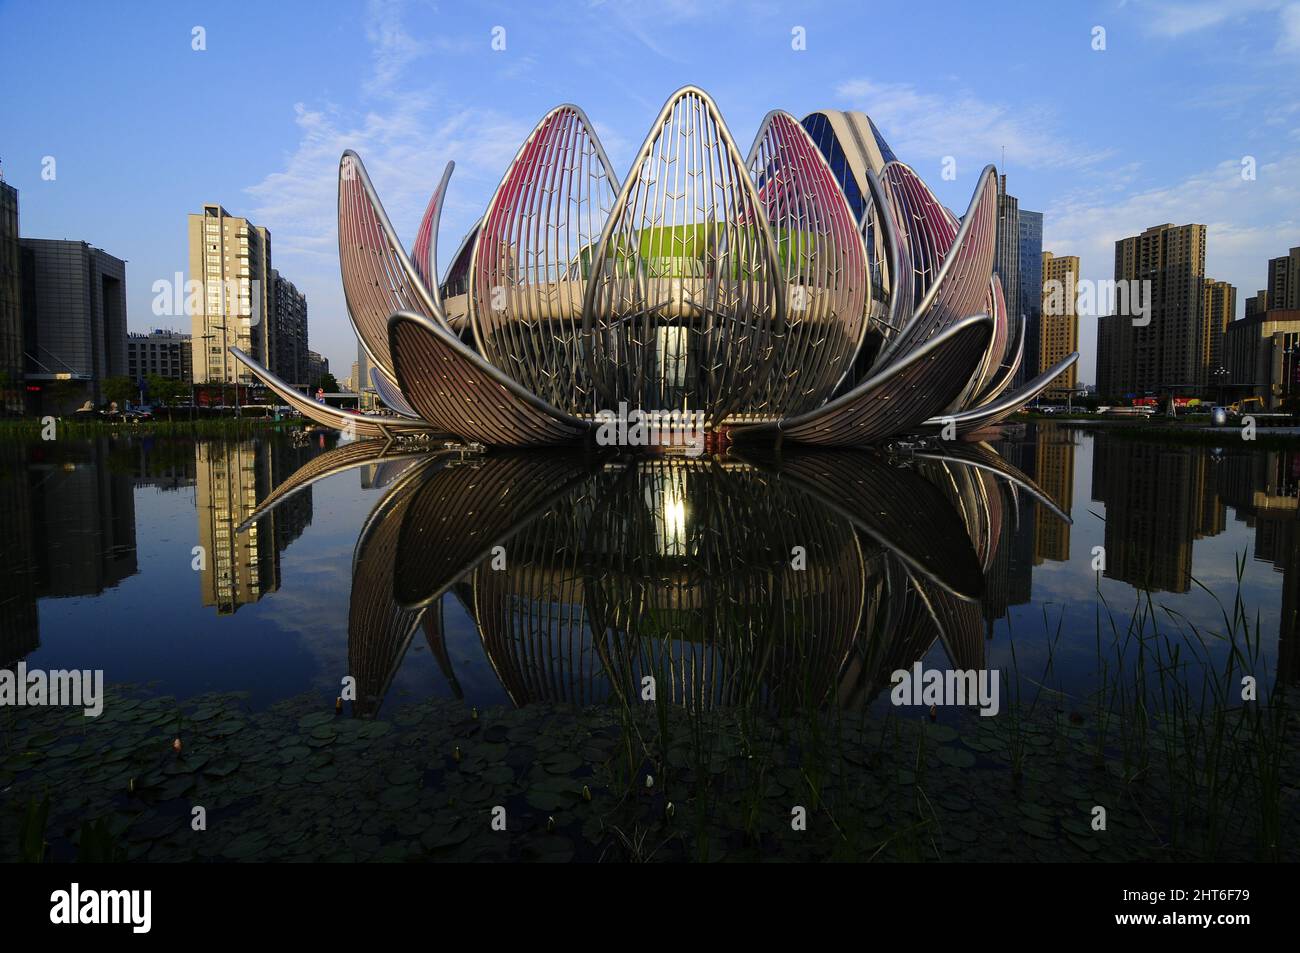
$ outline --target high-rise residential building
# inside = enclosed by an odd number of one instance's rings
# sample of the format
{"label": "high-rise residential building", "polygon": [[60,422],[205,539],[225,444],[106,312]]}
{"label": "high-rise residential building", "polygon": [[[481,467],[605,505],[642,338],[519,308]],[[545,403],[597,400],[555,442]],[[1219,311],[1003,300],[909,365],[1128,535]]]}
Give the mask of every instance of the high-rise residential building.
{"label": "high-rise residential building", "polygon": [[1009,312],[1013,314],[1019,306],[1020,296],[1019,266],[1020,262],[1020,230],[1018,206],[1018,199],[1006,192],[1006,175],[1001,175],[998,180],[997,211],[998,215],[995,239],[995,250],[993,270],[1000,280],[1004,296]]}
{"label": "high-rise residential building", "polygon": [[20,415],[25,408],[23,320],[21,302],[22,281],[19,224],[18,191],[0,179],[0,415]]}
{"label": "high-rise residential building", "polygon": [[126,344],[127,336],[125,262],[83,241],[21,238],[23,330],[28,411],[37,414],[65,414],[89,401],[97,405],[104,401],[102,385],[106,378],[127,375]]}
{"label": "high-rise residential building", "polygon": [[307,382],[313,390],[325,375],[329,373],[329,360],[317,352],[308,350],[307,355]]}
{"label": "high-rise residential building", "polygon": [[1249,318],[1262,314],[1268,310],[1268,292],[1265,290],[1260,290],[1253,296],[1245,299],[1244,310],[1244,317]]}
{"label": "high-rise residential building", "polygon": [[1162,224],[1116,242],[1114,275],[1117,286],[1123,281],[1125,291],[1135,292],[1150,309],[1145,315],[1134,314],[1133,295],[1117,289],[1117,302],[1129,301],[1129,313],[1110,315],[1099,320],[1098,343],[1098,391],[1107,398],[1201,392],[1206,385],[1202,334],[1203,322],[1206,226]]}
{"label": "high-rise residential building", "polygon": [[1206,278],[1204,284],[1204,315],[1202,341],[1202,362],[1205,368],[1206,384],[1213,389],[1222,387],[1227,381],[1226,356],[1224,346],[1228,324],[1236,317],[1236,287],[1227,282]]}
{"label": "high-rise residential building", "polygon": [[1300,309],[1300,247],[1292,247],[1286,255],[1272,259],[1268,262],[1268,306],[1273,309],[1292,310]]}
{"label": "high-rise residential building", "polygon": [[1043,218],[1042,213],[1019,208],[1019,262],[1018,267],[1019,303],[1008,300],[1014,330],[1015,322],[1023,318],[1025,322],[1025,343],[1021,365],[1017,372],[1016,385],[1021,384],[1036,377],[1041,369],[1039,363],[1042,292],[1042,254]]}
{"label": "high-rise residential building", "polygon": [[290,282],[273,269],[271,273],[274,290],[273,299],[274,303],[273,314],[275,349],[274,359],[270,369],[290,383],[302,387],[308,386],[308,313],[306,297]]}
{"label": "high-rise residential building", "polygon": [[193,376],[196,384],[238,382],[252,385],[254,376],[227,351],[233,345],[274,370],[276,350],[272,297],[271,241],[269,231],[241,217],[231,216],[221,205],[204,204],[202,213],[188,215],[189,281],[197,281],[201,287],[199,305],[192,317]]}
{"label": "high-rise residential building", "polygon": [[[1063,360],[1070,354],[1078,350],[1078,328],[1077,295],[1080,260],[1077,256],[1056,256],[1046,250],[1041,257],[1042,296],[1039,352],[1037,360],[1040,367],[1049,368]],[[1077,362],[1053,380],[1045,394],[1049,397],[1064,397],[1077,386]]]}
{"label": "high-rise residential building", "polygon": [[133,381],[141,381],[151,375],[188,382],[192,381],[192,355],[190,335],[170,330],[156,329],[147,333],[129,333],[127,339],[127,373]]}

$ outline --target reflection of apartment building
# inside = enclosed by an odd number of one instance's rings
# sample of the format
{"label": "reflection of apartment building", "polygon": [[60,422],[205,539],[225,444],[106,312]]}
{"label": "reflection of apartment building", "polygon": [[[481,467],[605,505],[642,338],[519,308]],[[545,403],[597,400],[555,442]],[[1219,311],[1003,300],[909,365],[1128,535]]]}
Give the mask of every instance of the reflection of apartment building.
{"label": "reflection of apartment building", "polygon": [[[1035,478],[1040,488],[1068,513],[1072,510],[1075,449],[1073,435],[1070,430],[1040,426],[1037,430]],[[1041,504],[1035,504],[1034,549],[1033,561],[1036,566],[1046,560],[1062,562],[1068,561],[1070,554],[1070,525],[1045,509]]]}
{"label": "reflection of apartment building", "polygon": [[1093,446],[1092,498],[1106,507],[1105,544],[1107,577],[1155,591],[1186,592],[1191,586],[1193,540],[1220,533],[1225,520],[1209,454],[1202,448],[1175,448],[1099,436]]}
{"label": "reflection of apartment building", "polygon": [[202,605],[216,607],[220,614],[234,613],[242,605],[259,601],[264,594],[280,588],[279,554],[305,529],[311,518],[311,491],[305,490],[241,533],[236,530],[256,510],[258,503],[296,467],[301,452],[256,439],[237,442],[206,441],[196,444],[196,505],[199,525],[198,544],[203,548],[207,564],[200,572]]}
{"label": "reflection of apartment building", "polygon": [[0,577],[0,667],[10,667],[40,646],[37,608],[35,540],[31,515],[30,486],[26,464],[27,448],[22,441],[0,440],[0,540],[0,556],[5,570]]}
{"label": "reflection of apartment building", "polygon": [[45,455],[43,448],[34,449],[29,456],[30,506],[36,543],[38,597],[95,596],[137,572],[133,478],[108,462],[113,445],[107,437],[90,441],[64,444]]}
{"label": "reflection of apartment building", "polygon": [[1237,519],[1255,530],[1252,558],[1270,563],[1282,576],[1277,670],[1279,682],[1290,684],[1300,683],[1300,454],[1293,451],[1251,451],[1224,456],[1219,468],[1219,485],[1225,502],[1233,508]]}
{"label": "reflection of apartment building", "polygon": [[[1034,506],[1022,506],[1018,514],[1006,511],[1000,521],[999,536],[994,560],[985,575],[985,592],[982,605],[990,637],[993,622],[1006,616],[1012,606],[1026,604],[1031,599],[1034,531]],[[1032,478],[1034,462],[1031,443],[1026,441],[1014,441],[1001,444],[997,449],[1005,460]]]}

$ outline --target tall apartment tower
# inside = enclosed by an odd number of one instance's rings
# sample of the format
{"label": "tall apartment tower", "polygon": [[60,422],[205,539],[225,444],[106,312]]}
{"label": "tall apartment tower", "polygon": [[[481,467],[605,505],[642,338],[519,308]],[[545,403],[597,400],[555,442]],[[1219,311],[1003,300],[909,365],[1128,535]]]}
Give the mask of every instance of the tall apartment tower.
{"label": "tall apartment tower", "polygon": [[0,180],[0,415],[17,415],[23,412],[25,404],[23,323],[21,301],[22,268],[19,235],[18,191]]}
{"label": "tall apartment tower", "polygon": [[[1098,344],[1098,390],[1105,396],[1184,394],[1200,391],[1206,386],[1206,370],[1203,360],[1204,293],[1206,226],[1162,224],[1116,242],[1114,277],[1117,282],[1150,282],[1149,313],[1144,318],[1131,314],[1108,315],[1099,321]],[[1145,324],[1135,325],[1134,320],[1145,320]]]}
{"label": "tall apartment tower", "polygon": [[[1078,325],[1077,300],[1080,259],[1076,256],[1056,256],[1048,250],[1041,255],[1042,284],[1040,341],[1037,359],[1040,367],[1048,368],[1065,359],[1069,354],[1078,350]],[[1063,397],[1077,385],[1077,362],[1052,381],[1046,393],[1050,397]]]}
{"label": "tall apartment tower", "polygon": [[1289,254],[1269,260],[1268,271],[1268,296],[1269,308],[1291,310],[1300,309],[1300,246],[1289,249]]}
{"label": "tall apartment tower", "polygon": [[1205,379],[1207,386],[1222,385],[1227,375],[1226,365],[1225,338],[1228,324],[1236,317],[1236,287],[1227,282],[1206,278],[1204,284],[1204,316],[1202,342],[1202,359],[1205,370]]}
{"label": "tall apartment tower", "polygon": [[1018,199],[1006,193],[1006,175],[1000,175],[998,181],[997,210],[998,214],[995,240],[994,273],[999,276],[1008,310],[1014,314],[1020,301],[1020,230],[1018,206]]}
{"label": "tall apartment tower", "polygon": [[1250,297],[1245,300],[1244,309],[1244,317],[1249,318],[1262,314],[1267,311],[1269,307],[1267,290],[1259,290],[1255,295]]}
{"label": "tall apartment tower", "polygon": [[273,269],[271,273],[272,277],[274,306],[273,315],[275,350],[270,368],[283,379],[300,387],[305,387],[310,383],[308,372],[308,338],[307,317],[308,313],[306,297],[290,282]]}
{"label": "tall apartment tower", "polygon": [[274,370],[276,348],[273,305],[270,232],[244,218],[232,216],[220,205],[205,203],[202,213],[188,215],[189,279],[201,283],[200,305],[192,316],[193,375],[195,384],[240,382],[248,385],[255,381],[251,373],[227,351],[233,345]]}
{"label": "tall apartment tower", "polygon": [[1043,218],[1042,213],[1019,208],[1019,264],[1018,268],[1019,300],[1018,304],[1008,299],[1014,333],[1015,323],[1023,317],[1026,329],[1025,344],[1021,366],[1017,372],[1016,383],[1021,384],[1037,376],[1041,368],[1039,363],[1042,292],[1042,254]]}

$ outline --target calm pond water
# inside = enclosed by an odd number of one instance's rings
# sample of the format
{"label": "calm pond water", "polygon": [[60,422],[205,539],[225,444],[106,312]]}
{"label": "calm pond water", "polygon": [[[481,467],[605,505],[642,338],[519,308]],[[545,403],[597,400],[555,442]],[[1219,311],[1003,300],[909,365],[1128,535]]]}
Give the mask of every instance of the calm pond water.
{"label": "calm pond water", "polygon": [[[881,717],[939,732],[937,770],[1004,761],[1015,782],[1068,791],[1080,811],[1097,796],[1023,760],[1019,720],[1000,737],[969,708],[940,718],[889,703],[895,669],[990,669],[1002,672],[1003,702],[1052,713],[1054,764],[1074,772],[1101,721],[1126,724],[1125,690],[1170,679],[1201,699],[1199,681],[1229,665],[1258,679],[1261,701],[1297,679],[1300,450],[1167,445],[1048,424],[992,445],[897,447],[884,452],[736,451],[725,457],[639,460],[556,453],[469,455],[274,433],[237,440],[127,436],[0,445],[6,567],[0,583],[0,667],[101,670],[113,690],[103,719],[122,734],[30,709],[0,712],[0,789],[17,796],[0,820],[0,854],[21,820],[18,802],[89,770],[103,797],[53,806],[51,852],[69,860],[87,817],[107,817],[129,858],[318,856],[403,859],[426,852],[549,859],[634,856],[641,848],[618,827],[580,812],[608,790],[653,788],[641,817],[672,822],[668,777],[685,778],[680,803],[697,804],[705,728],[753,755],[754,711],[785,726],[830,712],[862,741]],[[375,811],[336,823],[360,841],[327,851],[264,792],[277,781],[248,773],[260,758],[235,742],[255,737],[287,754],[274,770],[304,784],[331,785],[347,774],[346,741],[371,748]],[[806,782],[820,800],[853,764],[907,786],[930,754],[845,754],[868,746],[844,741],[829,755],[800,728],[770,748],[772,787],[742,779],[718,804],[763,796],[785,805]],[[1059,857],[1063,838],[1088,857],[1099,849],[1069,816],[1043,806],[1056,792],[1026,807],[1006,856]],[[1276,832],[1244,827],[1227,847],[1170,808],[1168,832],[1102,857],[1137,857],[1194,840],[1190,856],[1249,856]],[[878,841],[901,859],[960,856],[968,841],[882,835],[907,821],[882,794],[861,821],[863,851]],[[187,847],[182,807],[207,786],[205,803],[232,816],[258,796],[264,831],[221,834]],[[722,836],[684,838],[663,853],[702,857],[769,844],[746,816],[702,810]],[[481,837],[475,812],[516,804],[534,838],[505,847]],[[1096,758],[1127,784],[1155,742],[1098,740]],[[377,746],[390,718],[406,745],[438,746],[427,770],[408,772],[413,748]],[[948,811],[980,810],[990,781],[946,793]],[[831,787],[787,773],[813,746]],[[618,751],[642,717],[663,744]],[[154,755],[173,734],[186,737],[188,763]],[[476,806],[450,818],[447,803]],[[1184,813],[1199,819],[1200,792]],[[387,807],[409,818],[382,822]]]}
{"label": "calm pond water", "polygon": [[[1042,425],[1022,439],[1003,441],[999,454],[1071,515],[1069,524],[1028,493],[971,461],[961,466],[899,454],[786,454],[789,473],[762,459],[621,465],[542,455],[461,460],[382,459],[314,481],[241,534],[238,527],[301,466],[334,450],[335,438],[318,435],[296,445],[283,434],[238,441],[124,437],[0,446],[5,484],[2,665],[24,658],[30,667],[103,669],[108,682],[146,683],[177,699],[212,691],[247,691],[255,707],[311,690],[334,699],[344,676],[354,672],[368,691],[388,697],[443,695],[481,706],[542,700],[588,702],[603,696],[590,643],[592,619],[638,617],[704,649],[724,634],[726,612],[748,625],[781,610],[810,613],[809,626],[834,627],[827,666],[870,629],[859,616],[898,608],[873,588],[864,608],[860,587],[878,585],[869,549],[887,549],[918,578],[938,569],[937,589],[981,596],[961,617],[961,631],[925,647],[916,658],[942,665],[1007,668],[1014,641],[1022,669],[1041,664],[1053,642],[1055,667],[1066,686],[1096,672],[1098,608],[1126,621],[1146,597],[1191,628],[1222,630],[1221,606],[1240,593],[1260,632],[1268,671],[1297,679],[1300,451],[1168,446]],[[750,578],[757,567],[781,564],[801,544],[816,574],[820,546],[842,592]],[[981,496],[983,510],[961,514],[962,494]],[[490,576],[495,543],[503,543],[505,570]],[[842,550],[856,546],[865,565],[849,568]],[[838,672],[827,674],[849,695],[855,689]],[[1096,547],[1104,547],[1105,572],[1095,572]],[[853,542],[853,519],[870,521]],[[979,560],[981,581],[971,582],[972,557]]]}

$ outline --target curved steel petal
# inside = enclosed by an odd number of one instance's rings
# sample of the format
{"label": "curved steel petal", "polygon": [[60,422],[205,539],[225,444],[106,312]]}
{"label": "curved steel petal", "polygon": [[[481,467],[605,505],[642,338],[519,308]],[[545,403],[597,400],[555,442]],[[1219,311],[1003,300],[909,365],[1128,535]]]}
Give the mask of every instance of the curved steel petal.
{"label": "curved steel petal", "polygon": [[434,294],[428,289],[403,248],[377,196],[359,156],[348,149],[341,158],[338,188],[338,235],[341,272],[347,308],[357,336],[373,363],[391,375],[394,370],[387,335],[387,319],[394,311],[405,310],[418,312],[446,327],[446,319]]}
{"label": "curved steel petal", "polygon": [[591,430],[592,424],[552,407],[476,354],[453,334],[423,315],[399,311],[391,316],[388,327],[389,347],[394,359],[396,380],[404,396],[420,416],[468,440],[504,446],[553,445],[577,441]]}
{"label": "curved steel petal", "polygon": [[887,340],[903,328],[912,311],[914,299],[914,267],[907,247],[902,241],[899,227],[894,217],[888,195],[878,176],[869,170],[866,175],[872,202],[862,223],[864,234],[878,226],[888,268],[889,303],[885,323],[887,332],[884,336]]}
{"label": "curved steel petal", "polygon": [[879,176],[887,199],[885,204],[898,232],[900,241],[912,270],[911,283],[912,299],[907,302],[907,315],[912,315],[937,278],[938,273],[956,238],[958,227],[919,176],[908,166],[896,160],[886,164]]}
{"label": "curved steel petal", "polygon": [[958,322],[912,350],[851,391],[808,414],[772,423],[734,429],[736,437],[759,434],[779,434],[804,442],[825,445],[860,445],[908,431],[930,416],[950,406],[965,386],[985,351],[993,328],[990,317],[976,314]]}
{"label": "curved steel petal", "polygon": [[646,411],[700,411],[715,423],[743,402],[770,369],[785,320],[785,289],[774,239],[748,170],[712,100],[702,90],[688,85],[669,97],[636,156],[600,238],[583,306],[586,366],[609,410],[622,403]]}
{"label": "curved steel petal", "polygon": [[1045,390],[1062,373],[1078,360],[1079,352],[1075,352],[1018,390],[990,401],[984,405],[943,418],[932,418],[925,421],[925,429],[941,428],[950,421],[955,422],[957,434],[965,434],[996,424],[1015,413]]}
{"label": "curved steel petal", "polygon": [[750,398],[748,411],[767,416],[790,416],[809,411],[824,401],[846,375],[867,331],[868,260],[863,238],[848,202],[824,158],[805,130],[790,114],[775,109],[765,117],[747,160],[783,268],[787,307],[785,329],[776,344],[776,357],[764,383]]}
{"label": "curved steel petal", "polygon": [[418,419],[418,415],[410,405],[395,382],[381,369],[376,366],[371,368],[371,381],[381,401],[391,409],[400,415],[410,418]]}
{"label": "curved steel petal", "polygon": [[541,120],[517,153],[489,204],[477,236],[470,266],[467,304],[470,324],[479,353],[526,389],[567,412],[592,414],[596,411],[593,387],[583,359],[582,305],[594,251],[620,183],[583,111],[568,103],[552,110]]}
{"label": "curved steel petal", "polygon": [[[961,318],[979,311],[988,293],[994,255],[997,218],[996,174],[992,166],[986,166],[981,176],[968,210],[937,271],[931,275],[928,284],[922,278],[921,264],[915,259],[915,244],[913,240],[913,262],[918,278],[918,290],[925,289],[907,326],[888,343],[875,364],[881,367],[923,342]],[[932,219],[940,209],[923,205],[929,217],[920,220],[938,230]],[[910,186],[920,182],[913,174],[901,176],[905,185]],[[913,230],[913,237],[936,234],[919,226]],[[942,247],[942,240],[933,242],[935,252]]]}
{"label": "curved steel petal", "polygon": [[264,384],[278,395],[289,405],[314,422],[324,426],[344,431],[358,438],[387,437],[402,433],[436,431],[435,425],[422,419],[376,417],[336,408],[314,401],[268,370],[238,348],[231,346],[229,352],[248,367]]}
{"label": "curved steel petal", "polygon": [[1016,332],[1010,344],[1007,360],[998,372],[964,409],[973,409],[991,401],[1004,392],[1013,380],[1021,365],[1023,358],[1028,319],[1022,316],[1016,324]]}
{"label": "curved steel petal", "polygon": [[442,310],[442,305],[437,266],[437,240],[441,215],[448,183],[455,166],[455,162],[448,162],[438,185],[431,197],[423,215],[411,253],[412,264],[430,295],[437,309]]}

